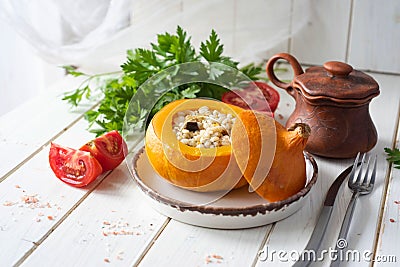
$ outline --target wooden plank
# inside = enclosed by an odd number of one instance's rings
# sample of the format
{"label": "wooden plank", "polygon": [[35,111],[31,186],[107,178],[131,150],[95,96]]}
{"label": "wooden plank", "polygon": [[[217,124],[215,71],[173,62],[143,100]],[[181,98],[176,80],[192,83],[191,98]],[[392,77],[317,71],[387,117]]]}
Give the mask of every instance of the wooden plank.
{"label": "wooden plank", "polygon": [[78,86],[82,79],[71,77],[66,78],[55,84],[53,89],[29,101],[20,107],[0,117],[0,158],[2,159],[0,165],[0,182],[6,174],[21,162],[22,162],[37,151],[50,140],[60,133],[65,131],[66,127],[82,116],[85,111],[91,108],[94,105],[84,101],[82,107],[71,109],[69,104],[61,100],[63,92],[72,90]]}
{"label": "wooden plank", "polygon": [[233,56],[243,64],[251,62],[259,62],[267,59],[277,53],[288,51],[288,45],[289,39],[292,33],[290,29],[291,25],[291,9],[292,1],[288,0],[280,1],[270,1],[260,0],[252,1],[250,5],[248,0],[236,0],[235,8],[233,46]]}
{"label": "wooden plank", "polygon": [[22,266],[37,266],[41,265],[56,266],[62,262],[62,266],[109,266],[131,266],[141,259],[141,254],[147,250],[154,238],[158,235],[158,231],[162,229],[167,219],[149,207],[142,194],[134,183],[125,164],[116,169],[75,209],[71,213],[33,253],[23,262]]}
{"label": "wooden plank", "polygon": [[[397,266],[400,259],[400,248],[398,242],[398,237],[400,233],[400,182],[399,178],[400,174],[400,170],[392,166],[391,173],[390,172],[388,181],[389,183],[387,196],[385,200],[386,202],[384,213],[382,217],[382,222],[377,243],[376,252],[376,266]],[[399,125],[394,143],[397,148],[399,147],[400,133],[400,115],[399,118]],[[400,109],[400,103],[399,105],[399,111]]]}
{"label": "wooden plank", "polygon": [[290,53],[297,57],[300,62],[307,64],[322,65],[325,61],[335,60],[346,61],[347,38],[349,27],[351,1],[344,0],[334,1],[321,1],[313,0],[308,4],[303,1],[293,1],[294,5],[293,10],[293,26],[303,18],[305,6],[311,9],[310,17],[304,29],[292,38]]}
{"label": "wooden plank", "polygon": [[[393,90],[392,85],[400,82],[400,76],[393,76],[374,74],[373,77],[381,84],[381,95],[372,101],[370,107],[372,118],[378,130],[379,138],[378,143],[370,154],[378,154],[378,163],[377,182],[374,190],[370,195],[361,197],[356,207],[350,232],[347,242],[350,249],[357,249],[360,251],[373,251],[373,236],[375,232],[378,217],[380,209],[380,202],[382,193],[385,174],[388,167],[383,152],[384,147],[390,146],[393,132],[394,132],[396,123],[396,117],[389,114],[397,114],[400,96],[399,90]],[[288,253],[292,251],[299,252],[303,250],[312,232],[326,192],[332,182],[336,178],[334,174],[338,174],[339,172],[350,164],[352,160],[332,160],[316,157],[317,163],[319,167],[319,179],[316,186],[317,189],[311,197],[311,201],[309,205],[305,206],[291,217],[276,224],[267,241],[264,249],[278,251],[282,250]],[[331,222],[328,227],[327,234],[324,245],[325,247],[334,249],[336,241],[351,193],[346,186],[340,192],[337,204],[335,207]],[[290,266],[294,261],[289,258],[285,263],[276,257],[273,259],[269,258],[263,261],[258,261],[256,266],[264,266],[272,263],[276,266]],[[359,262],[349,262],[347,266],[357,265]],[[365,210],[368,210],[368,217],[365,216]],[[329,264],[328,260],[325,264]]]}
{"label": "wooden plank", "polygon": [[234,24],[235,8],[234,1],[226,0],[204,1],[187,0],[181,1],[182,9],[180,15],[180,20],[183,26],[192,37],[193,44],[197,47],[199,46],[201,42],[206,40],[210,34],[212,29],[216,31],[221,40],[221,43],[224,44],[224,54],[226,55],[233,56],[234,47],[233,44]]}
{"label": "wooden plank", "polygon": [[[97,266],[102,263],[106,264],[105,259],[121,265],[138,260],[141,251],[145,250],[165,221],[165,217],[148,208],[141,200],[136,188],[128,174],[126,166],[122,165],[109,176],[106,183],[99,186],[95,194],[88,196],[103,178],[104,175],[87,188],[81,189],[71,187],[64,184],[55,177],[48,164],[48,154],[49,146],[45,146],[35,155],[0,184],[0,240],[10,240],[0,253],[0,265],[7,266],[24,262],[25,258],[34,252],[28,262],[34,262],[39,261],[42,265],[44,259],[53,265],[57,265],[62,257],[66,257],[62,262],[73,262],[78,258],[90,265]],[[55,139],[56,142],[66,146],[78,148],[94,136],[85,130],[87,124],[82,118],[69,129],[65,129],[62,135]],[[81,257],[77,258],[65,252],[71,250],[73,246],[83,253]],[[48,242],[44,243],[44,249],[37,249],[49,236],[53,238]],[[49,249],[53,251],[55,247],[61,248],[57,253],[48,253]],[[98,257],[87,257],[87,255],[95,255],[92,250],[97,251]],[[70,242],[70,245],[60,246],[60,240],[66,243]],[[42,251],[47,255],[55,255],[55,257],[42,257]],[[75,237],[67,238],[71,232],[76,233]],[[86,205],[82,208],[76,209],[82,202]],[[85,252],[81,247],[87,247],[89,253]],[[137,252],[131,253],[132,248],[137,248]],[[25,112],[17,111],[17,117]],[[114,235],[114,229],[121,232]],[[94,246],[86,246],[87,242]],[[26,196],[31,196],[31,198],[26,200]],[[104,223],[110,221],[110,226]],[[32,201],[37,203],[24,203]],[[115,223],[117,228],[112,228]],[[56,240],[54,245],[51,240]],[[128,232],[121,234],[124,230]]]}
{"label": "wooden plank", "polygon": [[[162,229],[164,217],[148,210],[137,192],[130,195],[128,177],[121,172],[111,175],[89,196],[81,192],[86,190],[72,188],[62,185],[51,173],[47,165],[47,153],[45,148],[0,185],[0,204],[20,201],[20,197],[26,194],[38,193],[40,203],[50,203],[53,208],[35,208],[30,211],[29,205],[0,206],[0,240],[14,239],[10,247],[0,254],[1,265],[9,265],[13,263],[27,252],[34,251],[26,261],[26,265],[36,265],[42,258],[51,263],[60,262],[60,256],[70,263],[94,265],[105,263],[105,258],[115,264],[127,265],[141,259],[141,253],[146,251],[157,234],[157,229]],[[275,225],[273,232],[269,235],[268,227],[234,231],[223,231],[200,228],[184,225],[172,221],[142,260],[143,265],[151,265],[160,261],[157,257],[166,253],[177,256],[187,246],[192,248],[189,263],[206,264],[207,259],[216,262],[221,260],[229,265],[239,263],[246,266],[257,260],[258,250],[265,237],[269,237],[266,244],[270,250],[282,248],[288,251],[295,249],[302,249],[307,241],[303,237],[311,233],[318,203],[322,203],[322,197],[312,201],[291,217]],[[383,151],[381,146],[392,141],[389,135],[393,132],[395,122],[385,115],[398,108],[399,91],[384,89],[399,82],[399,76],[374,75],[381,85],[382,95],[371,103],[371,112],[380,134],[380,142],[374,151]],[[158,224],[153,222],[154,230],[143,234],[144,239],[129,239],[130,235],[120,237],[127,239],[120,240],[119,235],[111,241],[98,236],[99,228],[107,225],[103,220],[117,222],[122,217],[128,220],[131,226],[143,225],[151,226],[145,222],[138,222],[142,216],[146,217],[145,221],[153,217],[146,214],[151,214],[161,219]],[[60,143],[75,147],[79,146],[88,139],[90,134],[83,130],[85,122],[81,121],[57,139]],[[322,165],[323,159],[317,158],[318,163],[325,167],[320,168],[320,182],[316,188],[323,190],[323,177],[334,179],[330,175],[341,170],[349,161],[333,161],[329,160],[329,164]],[[376,218],[375,209],[379,203],[381,186],[377,185],[377,190],[370,196],[364,198],[358,207],[366,204],[360,212],[366,209],[371,210],[371,218]],[[63,248],[77,247],[83,251],[78,262],[71,256],[65,257],[61,249],[52,256],[54,250],[60,243]],[[350,236],[349,245],[362,249],[372,241],[371,235],[361,234],[361,237]],[[376,221],[361,222],[363,233],[373,233]],[[294,102],[287,94],[283,92],[283,115],[286,115],[290,107],[285,104]],[[126,203],[127,197],[140,207],[138,213],[134,210],[130,215],[131,206],[121,209]],[[328,239],[334,242],[335,231],[337,232],[341,222],[337,215],[333,215],[337,219]],[[112,217],[114,213],[101,213],[104,207],[105,212],[113,210],[113,207],[119,207],[117,217]],[[347,203],[343,199],[337,211],[342,215]],[[176,256],[172,261],[186,265],[187,261]],[[190,241],[185,240],[196,234],[196,244],[190,245]],[[77,228],[81,230],[71,239],[66,237]],[[135,247],[135,252],[128,253],[126,248]],[[35,185],[25,177],[35,177]],[[223,260],[212,257],[213,254],[222,256]],[[269,262],[259,260],[257,264],[262,265]],[[48,215],[54,216],[54,220],[47,220]],[[33,242],[39,242],[39,247],[33,250],[36,246]],[[180,236],[181,229],[186,227],[188,227]],[[95,260],[87,255],[97,255]],[[384,155],[380,152],[380,162]],[[78,221],[83,222],[80,229]],[[176,239],[181,241],[175,246]],[[372,199],[373,194],[379,196]],[[81,205],[75,209],[76,203]],[[41,211],[44,216],[38,216]],[[210,245],[210,240],[216,241]],[[117,246],[123,243],[121,249]],[[84,245],[87,241],[91,245]],[[347,195],[345,190],[342,195]],[[48,185],[44,189],[43,184]],[[117,198],[121,193],[121,199]],[[113,188],[112,192],[107,190]],[[38,217],[41,221],[37,222]]]}
{"label": "wooden plank", "polygon": [[212,263],[224,266],[250,266],[256,257],[261,243],[264,237],[270,230],[271,226],[267,226],[242,230],[221,230],[198,227],[171,220],[163,232],[141,262],[139,266],[205,266]]}
{"label": "wooden plank", "polygon": [[385,72],[400,73],[400,55],[399,51],[400,43],[400,2],[395,0],[385,1],[384,4],[378,1],[370,0],[354,0],[353,17],[349,50],[349,63],[358,68]]}
{"label": "wooden plank", "polygon": [[[361,197],[356,208],[348,240],[348,247],[351,249],[355,248],[362,252],[367,251],[373,251],[374,247],[372,236],[375,234],[379,218],[381,203],[382,190],[384,189],[385,178],[388,171],[388,165],[384,151],[384,147],[391,147],[393,140],[393,134],[396,130],[397,124],[397,115],[399,107],[400,91],[393,88],[393,84],[400,84],[400,76],[396,76],[376,74],[371,75],[377,80],[380,85],[381,91],[381,95],[372,101],[370,108],[371,116],[378,131],[378,143],[370,153],[371,155],[378,154],[378,165],[377,180],[374,191],[369,195]],[[358,262],[349,262],[348,266],[358,266]],[[368,211],[368,216],[365,216],[365,211]]]}
{"label": "wooden plank", "polygon": [[[84,189],[79,189],[66,185],[56,178],[49,166],[48,161],[48,155],[49,147],[45,146],[39,153],[13,173],[7,179],[0,183],[0,239],[8,245],[3,245],[0,251],[0,265],[5,266],[9,266],[14,264],[39,242],[49,234],[79,202],[83,198],[93,190],[97,183],[101,181],[104,175],[91,185]],[[55,140],[64,145],[72,147],[79,147],[92,137],[85,129],[86,122],[80,121],[76,125]]]}

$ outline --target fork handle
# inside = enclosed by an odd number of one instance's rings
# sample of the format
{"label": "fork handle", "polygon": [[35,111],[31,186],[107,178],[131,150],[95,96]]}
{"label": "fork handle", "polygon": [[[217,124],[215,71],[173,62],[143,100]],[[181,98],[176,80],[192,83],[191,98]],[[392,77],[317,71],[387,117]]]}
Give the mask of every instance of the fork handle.
{"label": "fork handle", "polygon": [[[339,260],[340,251],[346,248],[347,244],[346,237],[347,239],[348,232],[355,208],[356,201],[358,198],[360,194],[359,192],[354,192],[351,198],[349,205],[348,205],[340,231],[336,244],[335,250],[337,251],[336,258],[333,262],[332,260],[330,267],[336,267],[340,266],[340,258]],[[345,240],[345,246],[338,246],[340,240]]]}

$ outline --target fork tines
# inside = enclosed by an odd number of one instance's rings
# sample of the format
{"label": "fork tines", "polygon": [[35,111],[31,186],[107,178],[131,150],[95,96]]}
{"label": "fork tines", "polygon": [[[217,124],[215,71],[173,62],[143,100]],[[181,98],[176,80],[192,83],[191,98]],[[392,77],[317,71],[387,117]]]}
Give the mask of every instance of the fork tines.
{"label": "fork tines", "polygon": [[[355,189],[354,187],[356,186],[360,187],[361,186],[365,188],[365,190],[370,188],[371,190],[375,182],[377,165],[377,157],[375,154],[372,171],[371,175],[369,175],[370,169],[370,164],[371,156],[368,156],[367,162],[366,159],[366,153],[363,154],[362,157],[361,161],[359,163],[360,153],[358,153],[353,165],[353,168],[349,178],[349,187]],[[357,166],[359,166],[358,171],[357,173]],[[365,163],[367,165],[364,167]]]}

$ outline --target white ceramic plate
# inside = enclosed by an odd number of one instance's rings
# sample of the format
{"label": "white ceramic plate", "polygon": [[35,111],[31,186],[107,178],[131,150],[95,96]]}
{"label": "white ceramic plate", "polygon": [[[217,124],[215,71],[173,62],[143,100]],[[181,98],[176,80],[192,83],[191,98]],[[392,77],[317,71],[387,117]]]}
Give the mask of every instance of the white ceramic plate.
{"label": "white ceramic plate", "polygon": [[157,174],[152,167],[149,162],[146,154],[143,148],[135,155],[133,162],[133,177],[139,187],[149,199],[151,205],[160,213],[182,222],[194,225],[212,228],[229,229],[237,229],[254,227],[269,224],[287,217],[296,212],[304,203],[312,192],[313,186],[316,183],[318,171],[317,165],[314,159],[309,153],[304,153],[307,165],[307,183],[304,189],[286,200],[271,203],[261,198],[255,193],[250,193],[247,186],[232,191],[214,202],[206,204],[200,204],[207,193],[194,192],[177,187],[171,184]]}

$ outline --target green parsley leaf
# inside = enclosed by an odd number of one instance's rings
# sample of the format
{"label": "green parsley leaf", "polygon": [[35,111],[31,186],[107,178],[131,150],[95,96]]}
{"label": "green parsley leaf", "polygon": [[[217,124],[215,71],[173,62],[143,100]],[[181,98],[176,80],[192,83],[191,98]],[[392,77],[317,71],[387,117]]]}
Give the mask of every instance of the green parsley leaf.
{"label": "green parsley leaf", "polygon": [[226,65],[236,68],[238,64],[239,63],[234,61],[229,57],[223,56],[223,47],[225,47],[221,44],[216,32],[212,30],[208,40],[205,41],[200,44],[200,54],[203,58],[209,62],[219,62]]}
{"label": "green parsley leaf", "polygon": [[201,88],[198,85],[194,84],[181,91],[181,96],[184,98],[196,98],[196,94],[200,92]]}
{"label": "green parsley leaf", "polygon": [[158,61],[154,52],[146,49],[137,48],[132,52],[128,53],[128,61],[121,66],[121,67],[125,74],[130,74],[132,78],[138,82],[138,83],[142,83],[146,81],[150,77],[159,72],[162,68],[162,63]]}
{"label": "green parsley leaf", "polygon": [[208,40],[205,41],[205,44],[203,41],[200,45],[200,55],[208,61],[211,62],[217,62],[221,59],[223,51],[223,46],[224,45],[220,44],[220,40],[214,30],[212,30]]}
{"label": "green parsley leaf", "polygon": [[198,58],[195,54],[195,50],[192,45],[191,42],[191,37],[187,37],[187,33],[179,26],[177,28],[177,33],[175,42],[171,44],[169,51],[171,53],[175,56],[175,59],[177,64],[196,61]]}
{"label": "green parsley leaf", "polygon": [[388,161],[393,163],[395,168],[400,169],[400,150],[398,148],[394,148],[393,150],[389,148],[384,148],[384,150],[387,154],[388,157],[386,158],[387,160]]}
{"label": "green parsley leaf", "polygon": [[240,67],[240,71],[252,80],[262,80],[266,78],[264,78],[260,76],[264,71],[262,64],[256,65],[253,63],[251,63],[247,65],[241,68]]}
{"label": "green parsley leaf", "polygon": [[88,85],[83,88],[79,88],[72,92],[68,93],[66,93],[62,99],[62,100],[66,100],[69,103],[74,106],[78,106],[79,103],[82,99],[84,95],[87,98],[89,98],[91,94],[91,90],[89,86]]}
{"label": "green parsley leaf", "polygon": [[76,77],[81,76],[88,76],[88,75],[82,72],[77,71],[77,67],[76,66],[68,65],[63,65],[65,66],[61,66],[65,71],[67,75],[71,75]]}

